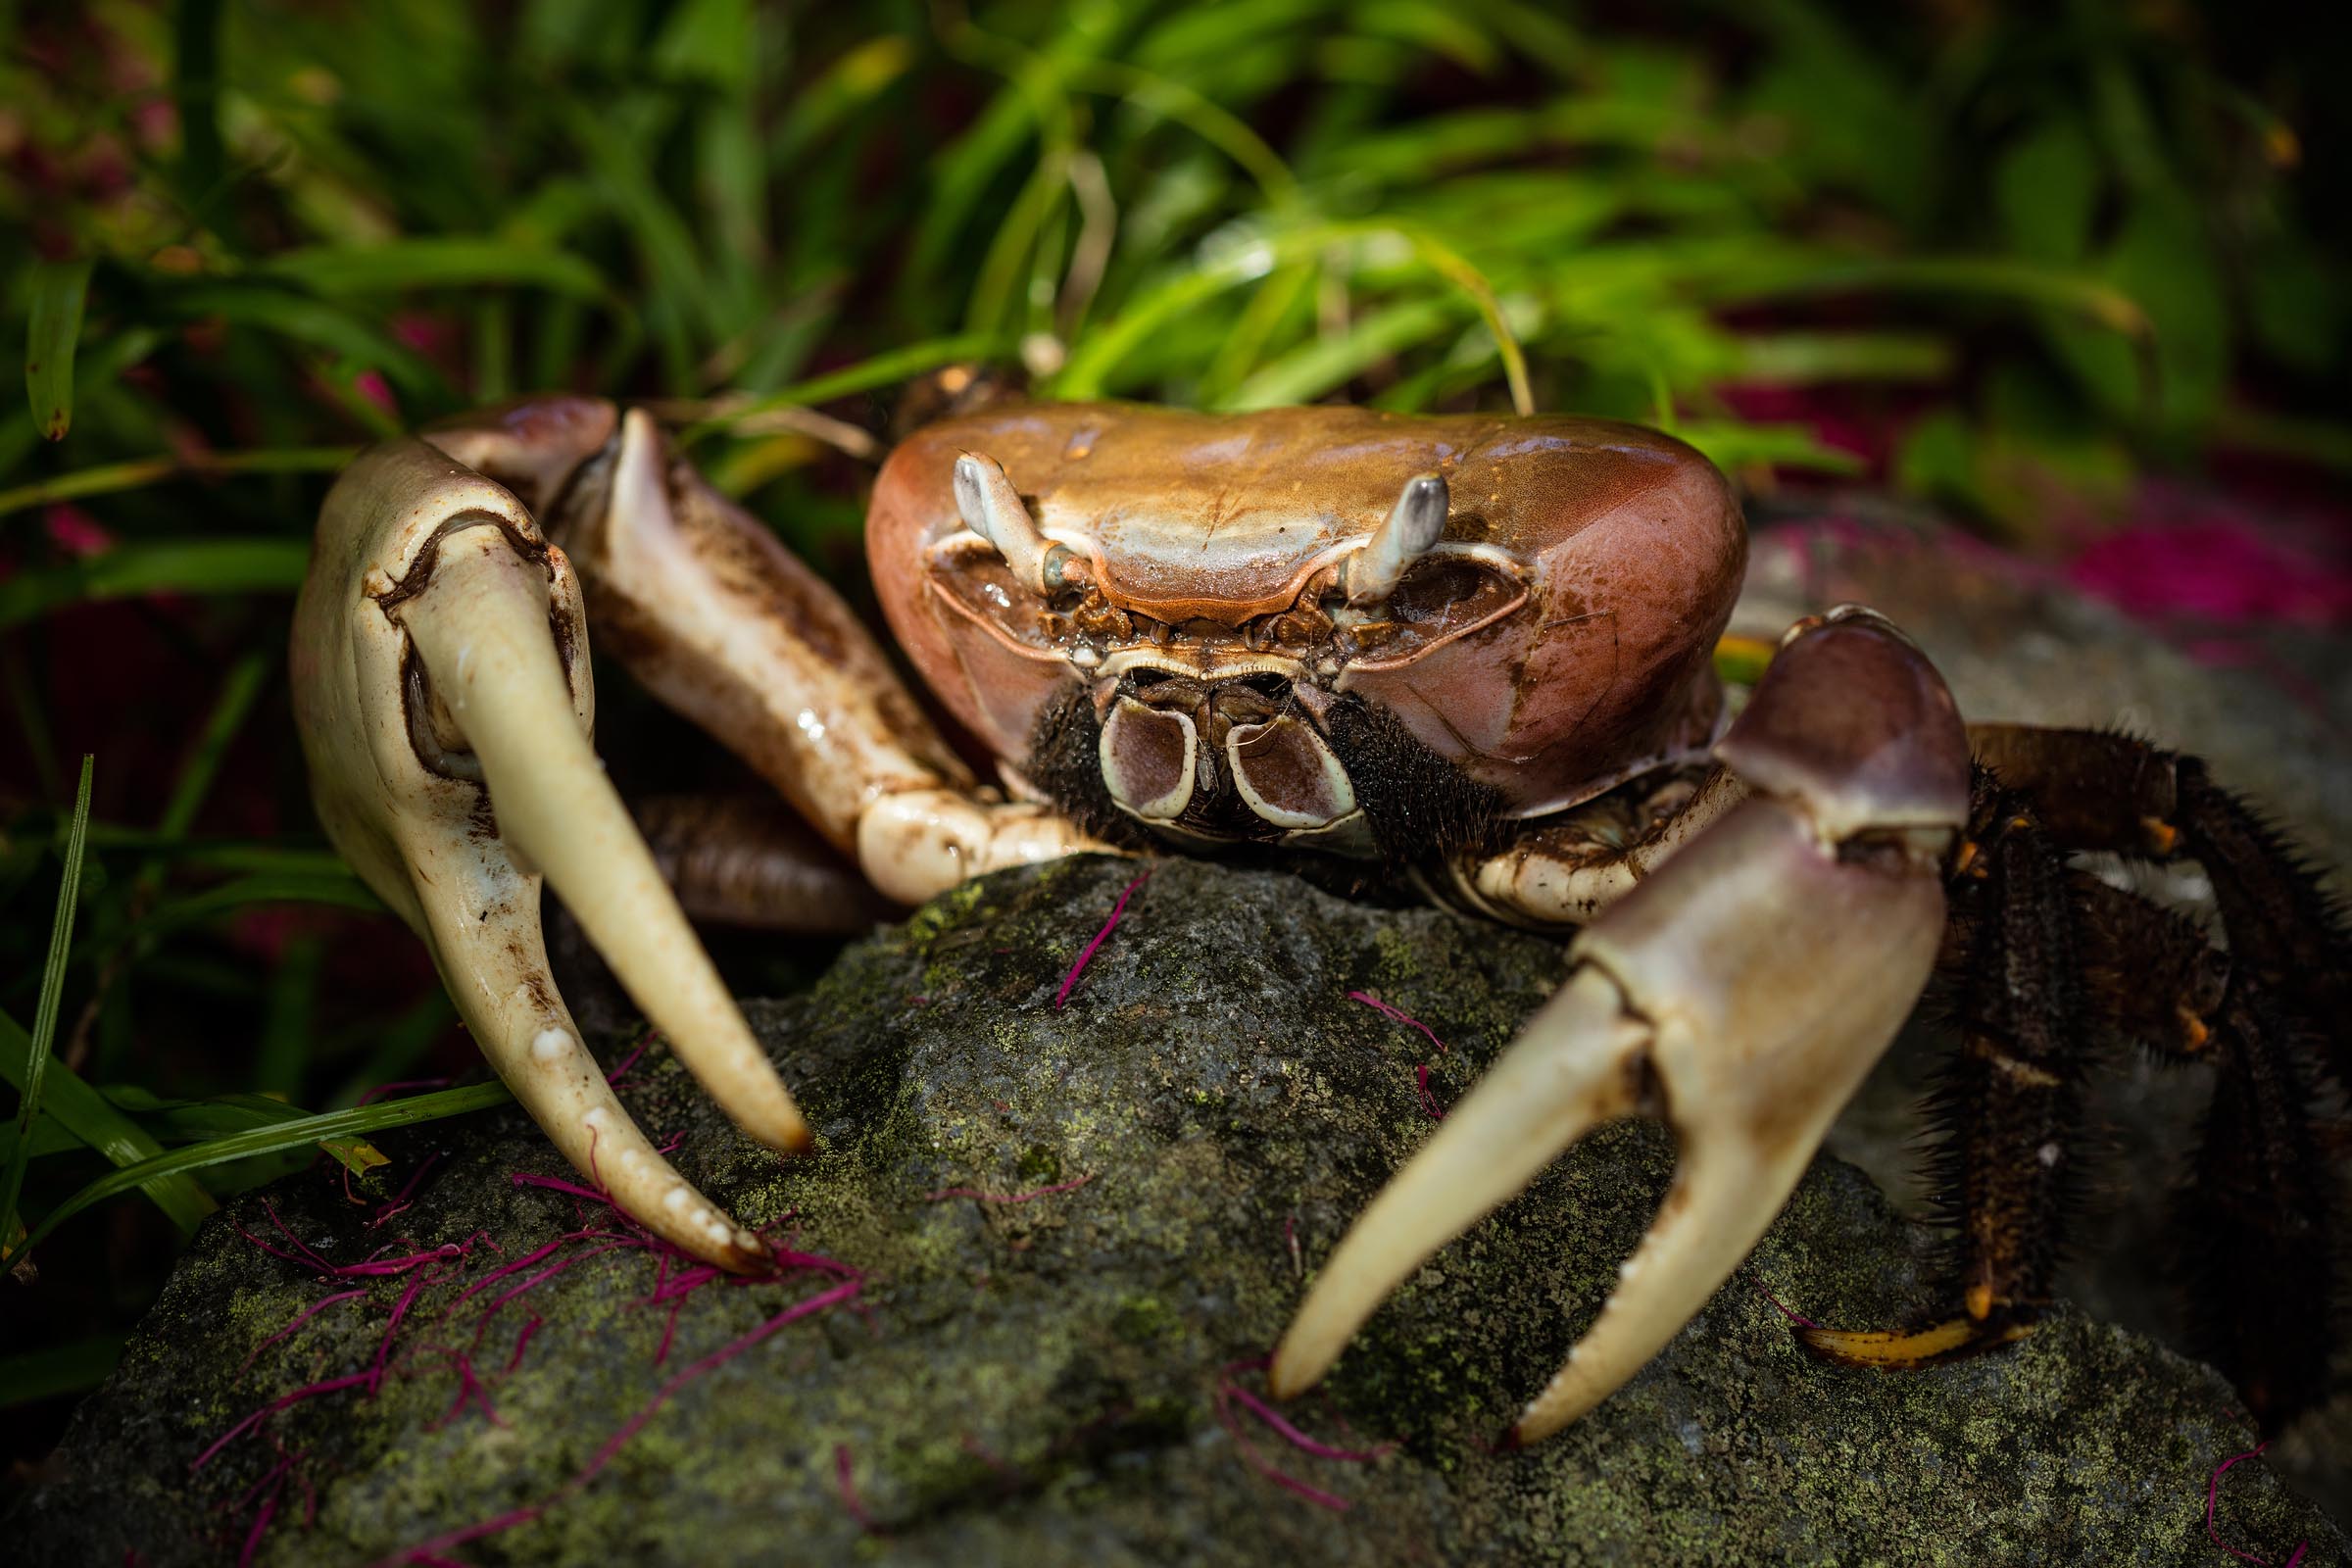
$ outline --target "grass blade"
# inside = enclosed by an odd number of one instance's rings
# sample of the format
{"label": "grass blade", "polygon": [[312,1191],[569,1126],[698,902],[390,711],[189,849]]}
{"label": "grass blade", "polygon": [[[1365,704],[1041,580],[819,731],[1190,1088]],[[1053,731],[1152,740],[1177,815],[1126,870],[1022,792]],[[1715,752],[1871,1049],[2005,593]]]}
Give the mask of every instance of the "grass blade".
{"label": "grass blade", "polygon": [[503,1084],[492,1082],[311,1116],[202,1143],[154,1157],[95,1180],[51,1210],[32,1230],[24,1245],[27,1249],[45,1239],[66,1219],[100,1201],[158,1179],[187,1180],[191,1171],[230,1161],[453,1116],[511,1102],[512,1096]]}
{"label": "grass blade", "polygon": [[308,540],[300,538],[202,538],[122,545],[102,555],[0,581],[0,631],[74,604],[157,594],[222,595],[249,593],[291,593],[300,585],[308,561]]}
{"label": "grass blade", "polygon": [[1219,406],[1224,411],[1244,411],[1309,402],[1327,394],[1366,368],[1438,335],[1462,316],[1461,306],[1451,297],[1413,300],[1377,311],[1353,320],[1346,334],[1316,338],[1258,369]]}
{"label": "grass blade", "polygon": [[16,1142],[0,1174],[0,1247],[16,1233],[15,1221],[34,1127],[39,1120],[46,1066],[57,1024],[74,921],[77,907],[90,807],[95,757],[85,755],[63,857],[63,872],[36,1006],[34,1028],[27,1039],[18,1081],[20,1100],[16,1121]]}
{"label": "grass blade", "polygon": [[126,1337],[119,1333],[101,1333],[61,1345],[0,1357],[0,1408],[7,1408],[85,1391],[95,1387],[109,1375],[120,1360]]}
{"label": "grass blade", "polygon": [[[52,1055],[46,1060],[42,1101],[47,1116],[118,1167],[136,1167],[162,1154],[162,1145],[76,1074]],[[125,1187],[143,1187],[156,1205],[186,1235],[216,1206],[206,1190],[190,1176],[167,1172],[128,1183]],[[0,1076],[23,1091],[21,1070],[26,1061],[30,1037],[11,1018],[0,1012]]]}
{"label": "grass blade", "polygon": [[459,235],[410,236],[367,245],[314,247],[281,253],[266,264],[265,274],[332,298],[392,294],[408,290],[440,287],[478,288],[500,285],[535,286],[583,299],[612,301],[616,294],[597,268],[571,253],[499,239]]}
{"label": "grass blade", "polygon": [[995,332],[969,332],[931,339],[891,350],[761,397],[728,405],[684,432],[688,442],[708,433],[722,432],[734,422],[774,410],[804,407],[891,384],[962,361],[984,361],[1009,354],[1014,345],[1010,335]]}
{"label": "grass blade", "polygon": [[85,261],[41,262],[33,268],[25,365],[26,390],[36,427],[48,441],[62,441],[70,428],[73,411],[74,360],[92,264]]}
{"label": "grass blade", "polygon": [[[231,1093],[201,1101],[163,1100],[131,1084],[103,1089],[105,1098],[120,1109],[139,1117],[160,1141],[177,1144],[198,1142],[306,1118],[314,1113],[285,1102],[258,1094]],[[319,1147],[358,1175],[389,1162],[386,1156],[363,1139],[324,1140]]]}
{"label": "grass blade", "polygon": [[264,873],[245,876],[159,904],[140,920],[133,935],[148,943],[165,933],[196,924],[223,912],[255,905],[297,904],[345,908],[366,913],[382,913],[385,907],[363,881],[345,867],[318,876]]}
{"label": "grass blade", "polygon": [[176,780],[158,826],[158,835],[168,840],[183,839],[210,790],[226,753],[243,726],[271,664],[270,652],[257,649],[247,653],[231,666],[210,714]]}
{"label": "grass blade", "polygon": [[1684,420],[1674,426],[1673,433],[1697,449],[1719,467],[1729,471],[1759,465],[1850,475],[1864,471],[1865,464],[1851,453],[1824,445],[1809,428],[1800,425],[1750,423],[1727,420]]}
{"label": "grass blade", "polygon": [[252,473],[332,472],[347,464],[359,449],[351,447],[313,447],[231,452],[194,459],[175,456],[160,456],[101,466],[0,491],[0,515],[33,507],[139,488],[176,477],[214,477]]}

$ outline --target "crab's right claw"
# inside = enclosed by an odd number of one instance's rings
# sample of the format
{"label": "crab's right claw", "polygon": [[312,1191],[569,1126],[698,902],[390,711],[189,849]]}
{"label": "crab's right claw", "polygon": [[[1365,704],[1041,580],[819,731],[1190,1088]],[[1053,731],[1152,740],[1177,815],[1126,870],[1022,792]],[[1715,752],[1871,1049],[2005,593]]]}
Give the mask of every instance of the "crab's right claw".
{"label": "crab's right claw", "polygon": [[1675,1128],[1681,1148],[1677,1177],[1612,1296],[1550,1385],[1521,1415],[1511,1436],[1531,1443],[1574,1419],[1615,1391],[1675,1335],[1751,1249],[1803,1173],[1827,1128],[1904,1020],[1931,971],[1944,924],[1940,862],[1969,807],[1967,738],[1940,678],[1901,635],[1869,612],[1846,611],[1797,627],[1717,756],[1749,793],[1578,938],[1567,982],[1361,1217],[1328,1261],[1274,1357],[1270,1379],[1278,1396],[1311,1387],[1373,1309],[1431,1253],[1523,1186],[1580,1136],[1610,1118],[1654,1113]]}
{"label": "crab's right claw", "polygon": [[316,803],[331,839],[379,896],[423,938],[469,1029],[497,1071],[570,1161],[641,1223],[702,1258],[740,1271],[765,1263],[764,1247],[679,1176],[620,1107],[549,977],[538,906],[543,872],[632,996],[716,1101],[751,1136],[780,1151],[807,1148],[808,1131],[660,875],[588,742],[593,703],[579,593],[568,564],[511,492],[419,441],[373,448],[344,473],[327,500],[294,624],[293,692]]}

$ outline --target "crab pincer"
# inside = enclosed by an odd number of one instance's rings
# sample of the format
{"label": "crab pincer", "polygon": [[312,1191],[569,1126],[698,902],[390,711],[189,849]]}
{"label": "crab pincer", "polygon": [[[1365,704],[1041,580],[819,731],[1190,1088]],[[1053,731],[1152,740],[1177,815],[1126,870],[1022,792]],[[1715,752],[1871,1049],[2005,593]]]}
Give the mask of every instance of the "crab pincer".
{"label": "crab pincer", "polygon": [[1269,1381],[1282,1396],[1312,1387],[1382,1299],[1431,1254],[1523,1186],[1572,1143],[1607,1120],[1642,1114],[1666,1120],[1681,1145],[1676,1178],[1599,1316],[1512,1430],[1516,1442],[1539,1440],[1603,1400],[1667,1343],[1744,1257],[1793,1189],[1831,1123],[1909,1013],[1935,962],[1945,920],[1941,863],[1969,809],[1967,734],[1939,676],[1893,627],[1870,612],[1848,610],[1798,624],[1715,757],[1745,795],[1575,940],[1568,979],[1365,1212],[1327,1261],[1274,1356]]}
{"label": "crab pincer", "polygon": [[322,822],[368,885],[424,939],[466,1024],[496,1070],[570,1161],[644,1224],[701,1257],[742,1271],[765,1261],[761,1244],[689,1185],[653,1147],[614,1097],[549,976],[538,907],[542,879],[552,884],[683,1062],[750,1135],[780,1152],[806,1149],[809,1132],[662,878],[590,745],[593,704],[579,588],[566,556],[548,542],[514,494],[419,440],[378,446],[346,470],[326,505],[292,638],[300,726]]}

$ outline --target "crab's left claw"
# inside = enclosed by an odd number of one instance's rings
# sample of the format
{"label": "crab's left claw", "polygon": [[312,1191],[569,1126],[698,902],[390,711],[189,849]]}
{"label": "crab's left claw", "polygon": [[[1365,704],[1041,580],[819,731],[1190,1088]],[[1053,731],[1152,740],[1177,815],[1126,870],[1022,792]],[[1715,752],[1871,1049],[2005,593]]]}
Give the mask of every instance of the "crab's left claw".
{"label": "crab's left claw", "polygon": [[1675,1128],[1682,1152],[1675,1181],[1601,1313],[1513,1430],[1520,1443],[1543,1438],[1604,1399],[1669,1341],[1746,1254],[1792,1190],[1834,1118],[1902,1023],[1929,975],[1945,922],[1940,863],[1968,809],[1969,757],[1965,733],[1939,676],[1897,631],[1868,612],[1845,611],[1796,627],[1717,757],[1748,794],[1577,939],[1569,979],[1359,1220],[1327,1263],[1274,1357],[1270,1381],[1281,1396],[1311,1387],[1381,1299],[1436,1250],[1515,1192],[1577,1138],[1610,1118],[1654,1113]]}
{"label": "crab's left claw", "polygon": [[805,1148],[808,1131],[666,887],[588,742],[593,704],[579,593],[569,565],[512,492],[419,441],[398,441],[370,450],[349,468],[327,500],[294,627],[292,684],[318,808],[331,838],[377,894],[424,939],[472,1034],[498,1072],[570,1161],[638,1220],[697,1255],[735,1270],[764,1262],[764,1248],[682,1179],[629,1119],[587,1050],[549,974],[538,909],[541,874],[552,882],[632,996],[716,1101],[749,1134],[779,1150]]}

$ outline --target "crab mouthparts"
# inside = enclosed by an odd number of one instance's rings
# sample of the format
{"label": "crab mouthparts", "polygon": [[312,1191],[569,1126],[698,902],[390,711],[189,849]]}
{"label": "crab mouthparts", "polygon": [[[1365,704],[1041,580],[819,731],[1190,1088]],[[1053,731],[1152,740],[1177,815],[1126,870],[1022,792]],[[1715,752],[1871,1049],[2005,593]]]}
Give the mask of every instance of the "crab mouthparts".
{"label": "crab mouthparts", "polygon": [[1321,721],[1330,700],[1320,689],[1268,674],[1207,682],[1152,670],[1099,683],[1095,697],[1102,719],[1098,756],[1105,787],[1116,808],[1157,832],[1178,840],[1298,842],[1334,853],[1369,856],[1373,844],[1346,766],[1331,748]]}

